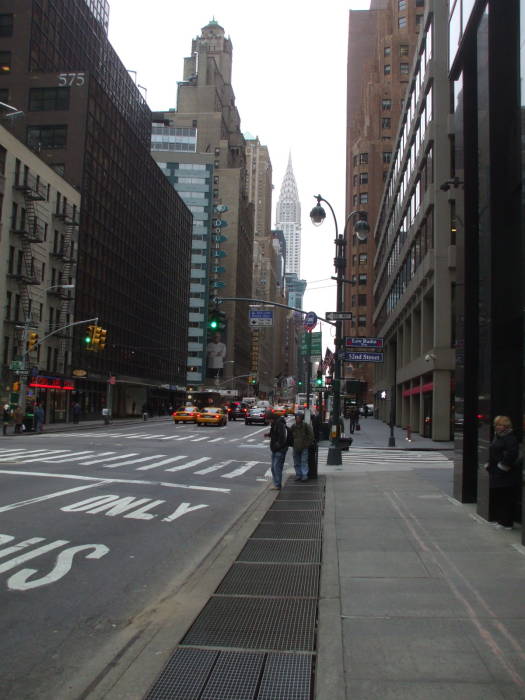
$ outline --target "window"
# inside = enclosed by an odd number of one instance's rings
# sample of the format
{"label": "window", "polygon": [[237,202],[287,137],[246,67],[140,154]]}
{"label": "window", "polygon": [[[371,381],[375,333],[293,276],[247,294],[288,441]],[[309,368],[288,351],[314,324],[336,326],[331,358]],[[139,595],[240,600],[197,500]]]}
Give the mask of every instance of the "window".
{"label": "window", "polygon": [[416,31],[419,31],[423,19],[423,15],[419,14],[416,14],[415,21],[416,19]]}
{"label": "window", "polygon": [[384,75],[390,75],[391,73],[391,65],[389,64],[385,64],[384,67]]}
{"label": "window", "polygon": [[352,307],[356,306],[356,296],[354,293],[351,298],[351,305]]}
{"label": "window", "polygon": [[382,156],[382,162],[387,164],[391,162],[392,155],[392,151],[383,151]]}
{"label": "window", "polygon": [[365,153],[360,153],[359,156],[359,165],[368,164],[368,154],[367,152]]}
{"label": "window", "polygon": [[13,32],[13,14],[0,14],[0,37],[7,37],[12,36]]}
{"label": "window", "polygon": [[366,192],[359,194],[359,202],[360,204],[364,204],[368,203],[368,193]]}
{"label": "window", "polygon": [[382,129],[390,129],[391,127],[391,118],[385,117],[384,116],[381,120],[381,125]]}
{"label": "window", "polygon": [[0,51],[0,73],[9,73],[11,70],[11,52],[7,51]]}
{"label": "window", "polygon": [[400,63],[400,74],[403,75],[408,75],[409,73],[409,64],[404,62],[402,63]]}
{"label": "window", "polygon": [[364,265],[368,263],[368,257],[367,253],[360,253],[359,256],[359,264]]}
{"label": "window", "polygon": [[356,187],[358,183],[357,180],[357,175],[354,175],[353,178],[353,186]]}
{"label": "window", "polygon": [[56,149],[65,148],[67,143],[67,125],[61,125],[55,126],[52,125],[48,126],[27,127],[27,143],[30,148],[39,149]]}
{"label": "window", "polygon": [[426,0],[416,0],[416,7],[424,7],[425,1]]}
{"label": "window", "polygon": [[29,92],[29,111],[69,110],[69,105],[70,87],[49,87],[47,88],[32,88]]}
{"label": "window", "polygon": [[366,306],[367,302],[367,295],[365,294],[359,294],[358,297],[358,305],[361,306]]}
{"label": "window", "polygon": [[8,270],[8,274],[13,274],[14,270],[14,264],[15,250],[14,246],[10,246],[9,249]]}
{"label": "window", "polygon": [[359,184],[367,184],[368,182],[368,172],[363,172],[359,174]]}
{"label": "window", "polygon": [[391,109],[392,104],[392,100],[388,98],[383,98],[381,104],[383,112],[384,111],[390,111]]}
{"label": "window", "polygon": [[391,47],[389,46],[385,46],[384,49],[384,56],[390,56],[391,54]]}
{"label": "window", "polygon": [[409,46],[406,44],[401,44],[399,47],[399,55],[402,56],[408,56],[409,54]]}
{"label": "window", "polygon": [[358,327],[366,327],[366,315],[359,315],[358,318]]}
{"label": "window", "polygon": [[357,165],[357,157],[355,154],[353,157],[353,166],[356,167]]}
{"label": "window", "polygon": [[406,11],[407,7],[407,0],[399,0],[399,11],[401,12]]}
{"label": "window", "polygon": [[357,195],[353,195],[353,206],[356,206],[357,204]]}
{"label": "window", "polygon": [[399,27],[400,29],[408,27],[407,26],[407,17],[405,16],[400,16],[398,21]]}
{"label": "window", "polygon": [[9,102],[9,91],[7,88],[3,88],[1,89],[0,90],[0,101],[8,104]]}
{"label": "window", "polygon": [[64,177],[65,173],[65,164],[61,163],[56,163],[54,164],[50,164],[51,169],[55,171],[59,176]]}
{"label": "window", "polygon": [[367,274],[365,273],[360,273],[358,276],[358,284],[361,285],[366,285],[367,283]]}

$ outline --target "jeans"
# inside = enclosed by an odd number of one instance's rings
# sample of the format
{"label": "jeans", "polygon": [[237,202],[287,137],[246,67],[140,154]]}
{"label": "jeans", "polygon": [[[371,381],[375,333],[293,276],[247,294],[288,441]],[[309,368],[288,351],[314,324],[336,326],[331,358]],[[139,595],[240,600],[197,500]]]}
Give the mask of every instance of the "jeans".
{"label": "jeans", "polygon": [[271,469],[274,485],[278,488],[280,488],[282,484],[282,476],[287,449],[275,452],[272,452],[272,456]]}
{"label": "jeans", "polygon": [[294,468],[296,473],[296,477],[302,480],[306,480],[308,478],[309,470],[308,461],[309,449],[307,448],[300,450],[294,448],[293,454],[294,462]]}

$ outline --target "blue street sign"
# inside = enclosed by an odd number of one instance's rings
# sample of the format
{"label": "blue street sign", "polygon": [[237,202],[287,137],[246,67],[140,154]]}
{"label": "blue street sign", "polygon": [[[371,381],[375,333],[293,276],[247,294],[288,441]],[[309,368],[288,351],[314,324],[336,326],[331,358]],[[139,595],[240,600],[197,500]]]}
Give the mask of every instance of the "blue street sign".
{"label": "blue street sign", "polygon": [[384,353],[380,352],[374,353],[368,352],[346,351],[343,357],[344,361],[349,362],[365,362],[380,363],[384,362]]}
{"label": "blue street sign", "polygon": [[256,327],[261,326],[273,326],[273,309],[249,309],[249,324]]}
{"label": "blue street sign", "polygon": [[367,348],[384,348],[384,338],[378,337],[360,337],[346,336],[344,339],[344,346],[348,348],[352,347]]}
{"label": "blue street sign", "polygon": [[314,329],[317,324],[317,316],[314,312],[310,311],[305,315],[303,324],[305,330],[310,331]]}

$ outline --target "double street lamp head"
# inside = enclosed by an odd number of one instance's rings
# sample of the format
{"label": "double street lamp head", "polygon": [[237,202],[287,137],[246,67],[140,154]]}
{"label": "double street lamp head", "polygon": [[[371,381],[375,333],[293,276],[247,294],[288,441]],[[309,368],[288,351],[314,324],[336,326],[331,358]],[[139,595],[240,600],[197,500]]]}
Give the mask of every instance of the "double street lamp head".
{"label": "double street lamp head", "polygon": [[[363,211],[355,210],[348,215],[346,222],[345,229],[348,222],[356,215],[360,216],[358,220],[354,222],[354,231],[359,241],[366,242],[370,229],[367,219],[367,213]],[[322,224],[326,217],[325,209],[321,206],[321,202],[325,202],[331,210],[337,227],[337,222],[332,208],[329,202],[320,195],[315,195],[318,204],[311,210],[310,215],[311,220],[314,225],[318,226]]]}

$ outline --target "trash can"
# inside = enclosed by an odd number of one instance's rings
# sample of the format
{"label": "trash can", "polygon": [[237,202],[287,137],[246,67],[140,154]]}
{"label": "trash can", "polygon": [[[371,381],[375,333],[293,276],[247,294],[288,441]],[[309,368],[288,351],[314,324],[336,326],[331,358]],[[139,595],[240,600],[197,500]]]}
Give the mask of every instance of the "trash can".
{"label": "trash can", "polygon": [[309,448],[308,458],[309,474],[309,479],[317,479],[318,475],[318,446],[315,441]]}
{"label": "trash can", "polygon": [[25,431],[29,432],[33,430],[34,422],[34,414],[31,412],[27,412],[24,417],[23,423],[25,427]]}

